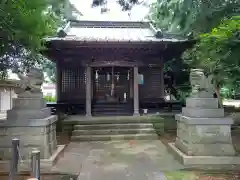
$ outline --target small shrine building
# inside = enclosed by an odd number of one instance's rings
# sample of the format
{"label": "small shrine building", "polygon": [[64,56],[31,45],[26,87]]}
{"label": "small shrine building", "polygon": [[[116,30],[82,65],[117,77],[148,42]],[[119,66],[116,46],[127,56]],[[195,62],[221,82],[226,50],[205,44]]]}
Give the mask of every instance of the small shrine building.
{"label": "small shrine building", "polygon": [[56,63],[57,75],[56,73],[57,103],[62,103],[70,105],[74,104],[82,110],[81,112],[89,116],[108,112],[112,115],[120,115],[122,111],[126,114],[138,115],[141,108],[145,108],[147,104],[156,104],[164,102],[164,62],[179,57],[182,53],[191,43],[186,39],[177,38],[172,35],[162,33],[160,30],[155,29],[151,23],[146,21],[142,22],[124,21],[81,21],[73,20],[68,22],[65,28],[58,32],[57,37],[50,37],[46,39],[46,48],[44,55]]}

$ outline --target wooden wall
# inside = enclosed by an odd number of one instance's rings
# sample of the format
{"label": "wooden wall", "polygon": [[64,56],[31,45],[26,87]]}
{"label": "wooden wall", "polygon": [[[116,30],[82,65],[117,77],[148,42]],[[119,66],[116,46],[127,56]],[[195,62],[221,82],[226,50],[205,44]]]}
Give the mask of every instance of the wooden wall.
{"label": "wooden wall", "polygon": [[141,103],[147,102],[160,101],[161,101],[163,97],[162,92],[163,84],[161,76],[162,74],[161,75],[162,68],[160,67],[140,67],[139,70],[139,74],[143,74],[144,80],[144,84],[140,84],[139,87],[139,99]]}
{"label": "wooden wall", "polygon": [[[86,83],[86,78],[85,67],[81,66],[71,65],[62,63],[58,71],[58,76],[59,81],[58,86],[58,102],[65,102],[85,104],[85,99],[86,92],[85,90],[86,86],[85,81]],[[162,68],[158,66],[156,67],[151,67],[145,66],[147,67],[139,67],[139,74],[142,74],[144,78],[144,84],[139,84],[139,101],[142,103],[147,102],[151,102],[155,101],[158,102],[162,100],[163,98],[162,90],[163,86],[162,77]],[[129,94],[130,98],[132,98],[134,93],[130,89]],[[133,79],[128,82],[133,83]],[[131,89],[134,87],[129,84]]]}

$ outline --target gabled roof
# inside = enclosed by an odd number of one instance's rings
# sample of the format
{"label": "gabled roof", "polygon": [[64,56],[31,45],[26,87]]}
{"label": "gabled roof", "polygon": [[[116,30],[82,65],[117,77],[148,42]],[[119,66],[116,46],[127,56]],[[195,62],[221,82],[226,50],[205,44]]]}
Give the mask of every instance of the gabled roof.
{"label": "gabled roof", "polygon": [[143,21],[145,22],[121,21],[69,21],[65,27],[59,31],[57,37],[52,37],[45,39],[48,41],[73,41],[96,42],[182,42],[189,41],[186,39],[182,39],[171,37],[162,33],[161,30],[156,30],[150,22]]}

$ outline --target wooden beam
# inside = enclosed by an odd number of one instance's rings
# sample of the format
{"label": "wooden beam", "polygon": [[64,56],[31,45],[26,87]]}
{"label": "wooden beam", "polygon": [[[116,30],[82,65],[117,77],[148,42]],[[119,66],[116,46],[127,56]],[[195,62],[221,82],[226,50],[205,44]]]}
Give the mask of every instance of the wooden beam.
{"label": "wooden beam", "polygon": [[72,50],[74,49],[62,50],[53,50],[50,52],[52,56],[61,54],[61,56],[76,56],[89,57],[93,56],[97,57],[101,56],[110,57],[108,56],[115,57],[120,57],[124,56],[128,57],[143,56],[147,56],[154,57],[159,56],[165,52],[163,51],[158,50],[142,49],[138,50],[134,49],[95,49],[82,48],[84,49]]}
{"label": "wooden beam", "polygon": [[50,47],[60,49],[71,48],[69,49],[82,48],[133,48],[137,49],[142,48],[155,48],[160,50],[162,49],[166,49],[169,43],[170,44],[173,42],[166,43],[168,42],[160,42],[162,41],[156,42],[152,41],[147,42],[143,41],[137,42],[130,42],[132,41],[125,42],[119,41],[107,42],[91,41],[93,42],[81,41],[76,41],[72,40],[74,41],[54,41],[48,42],[46,46],[50,48]]}

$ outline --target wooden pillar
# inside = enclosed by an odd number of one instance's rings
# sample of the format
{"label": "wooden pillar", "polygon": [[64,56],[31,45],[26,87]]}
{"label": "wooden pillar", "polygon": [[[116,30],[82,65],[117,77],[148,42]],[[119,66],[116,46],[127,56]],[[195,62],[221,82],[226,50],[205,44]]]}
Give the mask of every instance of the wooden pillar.
{"label": "wooden pillar", "polygon": [[160,74],[160,82],[161,84],[160,95],[163,99],[165,95],[164,86],[164,63],[162,59],[161,59]]}
{"label": "wooden pillar", "polygon": [[61,65],[59,61],[56,61],[56,72],[55,76],[56,80],[56,101],[59,102],[61,101],[62,83],[62,69]]}
{"label": "wooden pillar", "polygon": [[134,92],[133,90],[134,94],[134,115],[139,115],[139,92],[138,77],[138,67],[134,67],[133,78],[133,86]]}
{"label": "wooden pillar", "polygon": [[86,67],[86,116],[91,116],[91,95],[92,93],[91,88],[92,84],[91,86],[92,82],[91,84],[92,78],[91,79],[92,73],[91,71],[93,69],[90,67]]}
{"label": "wooden pillar", "polygon": [[[132,101],[133,98],[133,79],[131,77],[133,76],[131,75],[129,79],[129,90],[130,88],[129,96]],[[131,73],[132,73],[132,72],[131,71]]]}

